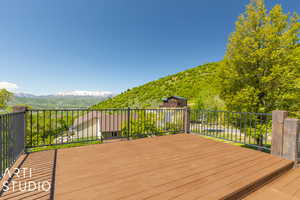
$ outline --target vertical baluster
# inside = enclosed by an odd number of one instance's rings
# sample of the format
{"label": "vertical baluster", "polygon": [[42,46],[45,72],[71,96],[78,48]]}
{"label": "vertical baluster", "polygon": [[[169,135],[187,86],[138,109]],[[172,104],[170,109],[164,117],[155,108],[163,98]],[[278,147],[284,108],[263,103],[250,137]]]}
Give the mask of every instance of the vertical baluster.
{"label": "vertical baluster", "polygon": [[42,113],[43,113],[43,137],[42,135],[43,141],[43,145],[46,145],[45,141],[46,135],[46,113],[44,109]]}
{"label": "vertical baluster", "polygon": [[3,135],[2,137],[3,131],[3,123],[2,121],[3,117],[4,116],[0,115],[0,174],[1,172],[0,177],[0,179],[2,179],[2,175],[4,170],[3,169],[3,161],[5,158],[3,156]]}
{"label": "vertical baluster", "polygon": [[51,116],[52,111],[50,109],[49,114],[49,129],[50,139],[49,143],[51,146],[52,142],[52,140],[53,136],[52,138],[53,133],[52,128],[52,114]]}
{"label": "vertical baluster", "polygon": [[55,145],[57,145],[57,141],[59,136],[59,133],[58,130],[59,132],[58,127],[58,112],[59,111],[55,110]]}

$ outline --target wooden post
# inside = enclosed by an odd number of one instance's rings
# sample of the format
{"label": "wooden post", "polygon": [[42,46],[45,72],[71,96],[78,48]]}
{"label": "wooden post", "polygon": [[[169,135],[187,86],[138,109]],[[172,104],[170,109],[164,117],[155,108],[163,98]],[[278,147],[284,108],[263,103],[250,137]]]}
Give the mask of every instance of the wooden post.
{"label": "wooden post", "polygon": [[284,129],[283,148],[283,152],[282,157],[295,162],[299,161],[298,160],[298,146],[299,138],[300,126],[299,124],[300,120],[296,119],[292,119],[288,118],[289,119],[285,119],[284,124]]}
{"label": "wooden post", "polygon": [[190,109],[187,107],[185,107],[185,111],[184,114],[185,112],[184,117],[184,129],[185,133],[190,133]]}
{"label": "wooden post", "polygon": [[284,121],[287,117],[289,112],[285,111],[276,110],[272,112],[272,139],[271,154],[274,155],[279,156],[281,157],[283,153],[283,146],[284,128]]}

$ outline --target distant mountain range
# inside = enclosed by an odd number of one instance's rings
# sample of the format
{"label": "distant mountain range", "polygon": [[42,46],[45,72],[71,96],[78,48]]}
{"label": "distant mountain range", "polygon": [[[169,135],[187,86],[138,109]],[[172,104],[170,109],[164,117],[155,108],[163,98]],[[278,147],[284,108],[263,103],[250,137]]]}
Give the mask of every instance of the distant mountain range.
{"label": "distant mountain range", "polygon": [[14,96],[17,97],[25,97],[29,98],[33,97],[37,97],[37,95],[35,95],[27,93],[14,93]]}
{"label": "distant mountain range", "polygon": [[41,95],[36,95],[28,93],[15,93],[13,99],[9,103],[10,106],[17,105],[27,105],[33,108],[43,109],[60,108],[86,108],[96,104],[114,96],[113,92],[99,91],[72,91],[68,92],[61,92],[57,94]]}
{"label": "distant mountain range", "polygon": [[113,95],[113,93],[108,91],[70,91],[66,92],[60,92],[56,94],[42,95],[36,95],[28,93],[21,93],[23,92],[18,93],[14,93],[14,96],[17,97],[22,97],[31,98],[38,97],[36,98],[53,97],[59,97],[66,96],[64,97],[70,96],[75,97],[73,96],[88,97],[112,97]]}
{"label": "distant mountain range", "polygon": [[69,92],[61,92],[56,95],[59,96],[86,96],[103,97],[108,97],[113,96],[113,93],[112,92],[104,91],[71,91]]}

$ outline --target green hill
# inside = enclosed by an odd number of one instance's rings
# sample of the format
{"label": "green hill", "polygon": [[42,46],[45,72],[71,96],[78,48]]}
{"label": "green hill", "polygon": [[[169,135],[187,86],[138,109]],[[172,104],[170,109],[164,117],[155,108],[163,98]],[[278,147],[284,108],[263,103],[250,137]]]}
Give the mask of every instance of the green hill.
{"label": "green hill", "polygon": [[[156,107],[161,104],[161,98],[175,95],[184,97],[188,99],[188,103],[190,106],[197,104],[195,103],[204,98],[207,103],[211,104],[211,101],[217,101],[217,104],[222,104],[218,98],[216,89],[211,85],[214,81],[214,75],[219,63],[210,63],[195,67],[176,74],[167,76],[154,81],[149,82],[141,86],[136,87],[128,90],[114,97],[101,102],[92,108],[121,108],[130,107],[135,108]],[[201,102],[201,104],[206,104],[206,102]]]}

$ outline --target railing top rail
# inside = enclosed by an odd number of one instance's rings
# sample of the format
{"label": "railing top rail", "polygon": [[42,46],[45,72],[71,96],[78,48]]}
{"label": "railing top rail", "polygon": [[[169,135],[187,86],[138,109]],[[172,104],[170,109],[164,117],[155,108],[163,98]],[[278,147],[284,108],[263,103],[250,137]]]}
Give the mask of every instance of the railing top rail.
{"label": "railing top rail", "polygon": [[129,108],[132,110],[183,110],[186,108],[184,107],[179,107],[175,108],[169,107],[171,108],[164,107],[166,108],[160,107],[162,108]]}
{"label": "railing top rail", "polygon": [[59,109],[55,108],[53,109],[28,109],[28,111],[91,111],[106,110],[126,110],[125,108],[121,108],[107,109],[97,109],[81,108],[64,108],[66,109],[57,108]]}
{"label": "railing top rail", "polygon": [[26,111],[105,111],[122,110],[129,110],[127,109],[134,110],[183,110],[186,108],[108,108],[94,109],[85,108],[87,109],[81,108],[75,108],[73,109],[29,109]]}
{"label": "railing top rail", "polygon": [[2,113],[1,112],[0,117],[3,116],[15,115],[20,114],[24,114],[25,112],[26,111],[21,111],[19,112],[14,112]]}
{"label": "railing top rail", "polygon": [[224,112],[228,113],[241,114],[248,114],[259,115],[263,115],[272,116],[272,113],[264,113],[248,112],[241,112],[233,111],[217,110],[213,110],[197,109],[191,109],[194,110],[198,110],[206,112]]}
{"label": "railing top rail", "polygon": [[[55,109],[57,108],[51,109],[28,109],[28,111],[36,112],[41,111],[82,111],[110,111],[125,110],[129,110],[127,109],[134,110],[183,110],[187,107],[182,107],[178,108],[102,108],[98,109],[92,108],[77,108]],[[247,112],[228,111],[224,110],[215,110],[197,109],[190,109],[193,110],[197,110],[205,112],[220,112],[227,113],[251,115],[259,115],[268,116],[272,116],[272,114],[270,113],[265,113]]]}

